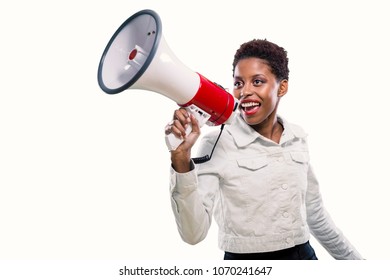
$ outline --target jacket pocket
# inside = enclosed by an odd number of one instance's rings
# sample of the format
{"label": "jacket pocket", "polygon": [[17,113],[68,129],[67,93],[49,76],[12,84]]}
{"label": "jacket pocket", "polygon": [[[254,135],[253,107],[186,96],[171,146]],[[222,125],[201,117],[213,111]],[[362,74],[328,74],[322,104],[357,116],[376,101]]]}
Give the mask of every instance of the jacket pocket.
{"label": "jacket pocket", "polygon": [[259,221],[259,224],[262,224],[263,218],[267,216],[265,212],[267,208],[268,200],[268,195],[270,183],[270,172],[269,168],[272,163],[269,157],[265,155],[253,157],[236,159],[237,165],[238,165],[237,172],[239,172],[239,186],[237,186],[237,190],[230,193],[229,194],[231,198],[230,202],[231,216],[232,220],[230,226],[234,228],[236,234],[245,235],[251,235],[254,231],[254,221]]}
{"label": "jacket pocket", "polygon": [[308,163],[310,159],[309,157],[309,153],[305,151],[305,152],[300,151],[298,152],[290,152],[290,155],[293,161],[295,162],[305,164],[303,163]]}
{"label": "jacket pocket", "polygon": [[261,157],[257,158],[239,159],[237,159],[237,163],[239,167],[254,171],[255,170],[257,170],[263,168],[268,165],[268,161],[266,157]]}
{"label": "jacket pocket", "polygon": [[294,152],[290,152],[291,160],[290,168],[286,171],[287,177],[291,178],[291,182],[294,182],[295,186],[302,191],[302,201],[304,201],[304,193],[306,192],[307,186],[307,181],[309,165],[310,158],[309,157],[309,153],[306,151],[298,151]]}

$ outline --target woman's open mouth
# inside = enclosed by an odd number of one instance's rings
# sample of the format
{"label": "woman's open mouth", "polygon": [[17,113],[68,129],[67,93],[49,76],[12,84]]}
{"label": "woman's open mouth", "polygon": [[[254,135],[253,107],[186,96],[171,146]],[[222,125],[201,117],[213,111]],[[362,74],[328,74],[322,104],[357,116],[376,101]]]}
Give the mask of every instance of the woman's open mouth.
{"label": "woman's open mouth", "polygon": [[250,101],[246,102],[242,102],[240,105],[242,112],[246,114],[247,115],[251,115],[257,112],[261,106],[262,105],[258,102]]}

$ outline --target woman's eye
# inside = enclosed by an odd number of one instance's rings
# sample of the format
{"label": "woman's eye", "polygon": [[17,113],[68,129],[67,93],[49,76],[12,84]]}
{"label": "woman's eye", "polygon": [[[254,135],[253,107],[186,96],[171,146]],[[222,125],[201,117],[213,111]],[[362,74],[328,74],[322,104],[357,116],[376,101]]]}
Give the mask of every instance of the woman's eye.
{"label": "woman's eye", "polygon": [[236,88],[239,88],[242,84],[242,82],[238,81],[237,80],[234,84],[235,89]]}
{"label": "woman's eye", "polygon": [[263,81],[259,79],[255,79],[257,80],[254,80],[254,85],[259,85],[263,84]]}

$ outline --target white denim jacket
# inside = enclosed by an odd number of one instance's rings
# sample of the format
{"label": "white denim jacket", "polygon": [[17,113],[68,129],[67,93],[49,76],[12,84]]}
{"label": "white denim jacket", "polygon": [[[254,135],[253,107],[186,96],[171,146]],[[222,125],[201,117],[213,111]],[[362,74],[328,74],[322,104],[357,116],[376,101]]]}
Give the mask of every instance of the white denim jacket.
{"label": "white denim jacket", "polygon": [[[172,207],[180,235],[185,242],[195,244],[204,239],[211,224],[213,212],[219,227],[219,249],[230,252],[239,253],[267,252],[289,248],[308,241],[311,233],[335,259],[363,259],[358,252],[335,225],[323,205],[318,183],[309,162],[309,156],[305,132],[299,127],[279,117],[279,121],[283,124],[284,130],[279,144],[262,136],[245,123],[241,117],[237,117],[231,125],[226,126],[209,162],[197,165],[189,173],[177,173],[172,167],[170,185]],[[203,137],[199,151],[199,155],[211,154],[219,130]]]}

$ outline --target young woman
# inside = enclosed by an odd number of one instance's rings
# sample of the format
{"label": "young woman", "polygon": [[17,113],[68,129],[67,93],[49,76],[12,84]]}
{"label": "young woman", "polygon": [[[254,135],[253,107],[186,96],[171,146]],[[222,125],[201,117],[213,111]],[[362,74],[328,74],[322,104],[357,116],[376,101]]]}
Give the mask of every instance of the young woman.
{"label": "young woman", "polygon": [[[240,113],[231,124],[225,127],[216,145],[219,132],[212,132],[203,137],[199,150],[200,155],[209,154],[214,147],[211,159],[207,162],[195,165],[191,157],[191,150],[200,134],[200,129],[195,118],[182,108],[175,111],[173,120],[166,128],[166,133],[172,133],[185,139],[177,149],[171,152],[171,175],[170,186],[172,206],[180,235],[186,243],[196,244],[205,238],[211,223],[213,213],[219,228],[219,248],[225,252],[224,259],[317,259],[314,251],[309,242],[310,232],[335,259],[363,259],[358,252],[335,225],[324,207],[317,181],[309,161],[306,133],[298,126],[289,122],[277,114],[278,105],[282,97],[287,93],[289,73],[287,52],[281,47],[266,40],[252,40],[241,45],[235,54],[233,63],[234,95],[239,101]],[[193,131],[187,136],[185,130],[191,123]]]}

